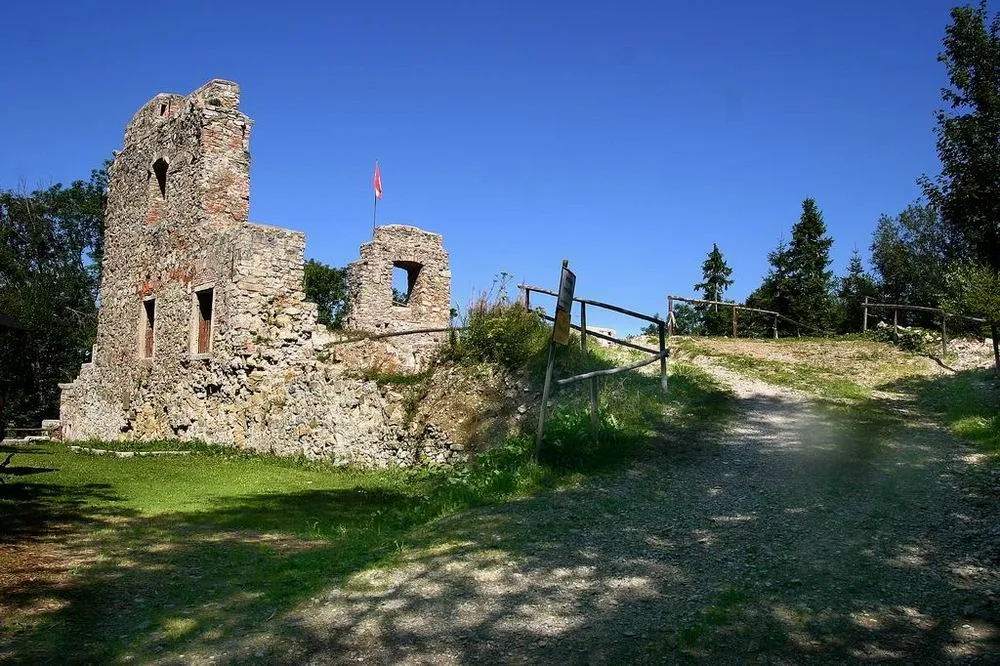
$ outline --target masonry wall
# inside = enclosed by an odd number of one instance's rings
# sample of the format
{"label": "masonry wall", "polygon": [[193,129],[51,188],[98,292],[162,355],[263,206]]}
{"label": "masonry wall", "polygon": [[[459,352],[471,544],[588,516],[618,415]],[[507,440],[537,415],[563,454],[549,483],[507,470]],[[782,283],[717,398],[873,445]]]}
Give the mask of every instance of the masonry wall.
{"label": "masonry wall", "polygon": [[[91,363],[85,364],[74,382],[63,385],[61,416],[65,438],[138,439],[172,438],[193,439],[282,454],[298,454],[369,466],[410,464],[424,458],[443,462],[463,455],[452,451],[450,442],[432,429],[420,433],[403,427],[399,402],[371,382],[361,381],[324,349],[332,341],[302,293],[304,234],[248,222],[250,120],[239,111],[239,88],[232,82],[213,80],[190,95],[157,95],[139,111],[126,129],[124,146],[111,167],[97,338]],[[210,349],[203,353],[198,349],[198,292],[211,289]],[[152,356],[146,358],[144,326],[148,299],[155,303]]]}
{"label": "masonry wall", "polygon": [[[425,328],[441,328],[449,326],[451,303],[451,275],[448,255],[440,235],[411,226],[394,224],[376,227],[372,241],[361,246],[360,259],[349,266],[351,299],[346,324],[347,328],[376,334]],[[447,333],[431,333],[387,338],[398,367],[393,369],[413,370],[425,367],[440,344],[447,339]],[[396,304],[393,300],[393,271],[396,267],[411,274],[413,283],[406,304]]]}

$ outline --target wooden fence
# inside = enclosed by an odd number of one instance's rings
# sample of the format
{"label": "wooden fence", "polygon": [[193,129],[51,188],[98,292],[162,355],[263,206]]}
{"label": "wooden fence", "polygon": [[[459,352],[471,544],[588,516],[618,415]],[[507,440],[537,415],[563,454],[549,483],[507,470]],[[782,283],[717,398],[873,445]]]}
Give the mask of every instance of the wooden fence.
{"label": "wooden fence", "polygon": [[898,338],[898,314],[900,310],[932,313],[939,315],[942,338],[942,353],[946,353],[948,343],[947,318],[960,319],[981,323],[988,323],[986,319],[957,314],[948,312],[941,308],[900,304],[880,303],[872,303],[867,296],[864,303],[864,313],[862,331],[866,332],[868,328],[869,309],[893,309],[893,335]]}
{"label": "wooden fence", "polygon": [[[580,325],[571,324],[572,328],[578,330],[581,335],[581,350],[587,351],[588,337],[594,337],[621,346],[649,353],[651,356],[628,365],[588,372],[557,380],[555,385],[564,386],[583,381],[589,381],[591,432],[592,439],[596,442],[599,436],[599,427],[600,421],[598,395],[600,378],[611,376],[639,368],[660,361],[660,382],[662,391],[666,392],[668,388],[667,362],[670,352],[666,345],[666,332],[667,322],[656,316],[644,314],[618,306],[588,299],[574,298],[573,301],[580,304]],[[587,305],[626,315],[654,324],[658,330],[659,350],[626,340],[622,340],[587,328]],[[531,310],[531,293],[544,294],[558,298],[558,292],[522,283],[519,287],[522,302],[527,309]],[[544,432],[544,426],[548,385],[548,380],[543,394],[539,417],[539,427],[536,435],[535,450],[536,459]],[[539,315],[545,320],[554,322],[555,318],[539,310]]]}
{"label": "wooden fence", "polygon": [[[572,300],[580,305],[580,325],[571,324],[572,328],[581,333],[581,349],[586,352],[589,337],[597,338],[618,345],[657,355],[641,365],[649,364],[659,358],[661,362],[660,370],[661,388],[666,392],[668,385],[666,359],[668,355],[666,344],[666,330],[667,322],[653,315],[641,313],[618,306],[588,299],[574,298]],[[659,349],[620,339],[587,329],[587,305],[623,314],[657,325]],[[527,309],[531,310],[531,293],[539,293],[559,298],[557,292],[539,287],[523,284],[517,286],[521,293],[521,300]],[[544,313],[539,314],[546,320],[554,323],[554,317]]]}
{"label": "wooden fence", "polygon": [[750,307],[736,303],[692,298],[673,295],[667,295],[667,301],[669,326],[668,331],[669,335],[673,335],[673,331],[675,320],[673,312],[675,302],[721,306],[732,308],[732,338],[738,337],[738,320],[737,311],[743,311],[760,313],[773,317],[772,332],[774,338],[778,339],[778,324],[779,320],[788,322],[796,327],[798,335],[801,329],[805,329],[825,335],[834,335],[834,332],[812,326],[792,319],[775,311]]}

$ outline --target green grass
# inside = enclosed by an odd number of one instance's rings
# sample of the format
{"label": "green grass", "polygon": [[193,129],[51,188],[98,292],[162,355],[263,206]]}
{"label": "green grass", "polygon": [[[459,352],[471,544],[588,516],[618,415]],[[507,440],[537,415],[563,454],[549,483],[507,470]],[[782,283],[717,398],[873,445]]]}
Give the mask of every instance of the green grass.
{"label": "green grass", "polygon": [[802,363],[788,363],[763,359],[744,355],[726,355],[719,358],[723,365],[730,369],[765,382],[797,389],[829,399],[858,400],[869,398],[872,394],[868,389],[818,366]]}
{"label": "green grass", "polygon": [[948,376],[911,378],[890,384],[888,388],[908,392],[915,396],[918,405],[937,414],[954,433],[971,441],[980,451],[1000,457],[1000,382],[991,371],[961,371]]}
{"label": "green grass", "polygon": [[578,480],[580,475],[533,464],[528,440],[511,440],[462,469],[370,472],[311,465],[269,457],[197,452],[189,456],[123,459],[71,453],[60,443],[17,449],[8,483],[0,488],[0,544],[20,544],[51,538],[99,553],[71,575],[69,585],[62,588],[39,581],[3,593],[14,606],[45,596],[59,597],[62,609],[39,618],[15,611],[0,619],[4,635],[14,635],[17,658],[28,661],[54,659],[71,652],[91,661],[114,660],[131,653],[141,660],[188,643],[210,644],[216,634],[246,631],[269,614],[287,608],[367,566],[386,561],[402,551],[415,528],[473,506],[502,501]]}
{"label": "green grass", "polygon": [[[6,485],[0,486],[0,547],[0,572],[25,566],[10,558],[36,558],[55,549],[58,561],[76,562],[69,573],[0,581],[0,660],[57,661],[69,654],[89,663],[132,659],[143,662],[192,650],[210,650],[227,639],[256,631],[268,618],[292,609],[368,567],[391,562],[416,544],[426,549],[430,524],[478,506],[505,502],[580,482],[631,457],[643,446],[681,447],[706,429],[707,415],[721,416],[729,407],[729,395],[696,369],[677,365],[668,395],[660,391],[658,376],[627,373],[608,381],[602,390],[602,433],[597,445],[591,444],[585,394],[578,390],[560,391],[547,431],[542,463],[532,461],[532,437],[512,438],[463,467],[411,470],[361,471],[312,462],[236,452],[200,444],[85,442],[93,448],[135,450],[191,449],[187,456],[121,458],[71,453],[66,445],[54,443],[17,446]],[[560,354],[560,373],[609,363],[602,356],[567,350]],[[49,600],[46,612],[31,611],[41,598]]]}

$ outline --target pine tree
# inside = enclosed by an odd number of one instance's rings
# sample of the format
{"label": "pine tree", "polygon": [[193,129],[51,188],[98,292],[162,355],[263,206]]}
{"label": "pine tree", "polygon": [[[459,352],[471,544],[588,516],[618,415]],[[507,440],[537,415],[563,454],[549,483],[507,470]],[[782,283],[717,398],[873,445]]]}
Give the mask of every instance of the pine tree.
{"label": "pine tree", "polygon": [[731,278],[732,270],[728,265],[717,245],[713,243],[713,248],[708,255],[702,266],[703,276],[703,282],[696,284],[694,288],[701,291],[705,299],[719,301],[723,299],[726,290],[735,283]]}
{"label": "pine tree", "polygon": [[861,331],[864,314],[864,302],[866,297],[875,298],[877,289],[874,279],[865,271],[859,251],[855,247],[850,260],[847,274],[839,280],[838,298],[840,324],[838,329],[843,332]]}
{"label": "pine tree", "polygon": [[775,249],[768,254],[768,259],[770,266],[769,271],[758,288],[747,297],[746,304],[750,307],[776,311],[787,315],[789,308],[789,247],[782,238]]}
{"label": "pine tree", "polygon": [[826,235],[826,226],[814,199],[808,198],[802,202],[802,213],[799,220],[792,228],[792,240],[787,249],[788,317],[817,329],[826,329],[830,327],[832,316],[832,301],[833,273],[828,268],[831,262],[829,255],[833,240]]}
{"label": "pine tree", "polygon": [[[725,292],[734,282],[731,278],[732,270],[728,265],[717,245],[713,242],[713,246],[702,266],[703,276],[703,282],[693,285],[695,289],[701,291],[705,300],[722,301],[724,297]],[[717,305],[698,308],[701,315],[703,332],[707,335],[724,335],[728,329],[726,324],[727,318],[725,313],[720,313]]]}

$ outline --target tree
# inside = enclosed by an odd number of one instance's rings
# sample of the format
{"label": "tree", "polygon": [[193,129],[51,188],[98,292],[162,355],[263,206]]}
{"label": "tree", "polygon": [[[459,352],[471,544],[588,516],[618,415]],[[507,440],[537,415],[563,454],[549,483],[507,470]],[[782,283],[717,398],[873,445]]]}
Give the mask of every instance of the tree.
{"label": "tree", "polygon": [[831,322],[833,274],[828,268],[831,262],[829,255],[833,240],[826,235],[826,226],[814,199],[808,198],[802,202],[802,211],[799,221],[792,227],[792,238],[787,250],[787,289],[788,293],[787,314],[791,319],[819,329],[829,328]]}
{"label": "tree", "polygon": [[28,194],[10,191],[0,191],[0,313],[18,322],[22,329],[0,332],[0,393],[6,393],[6,414],[12,421],[28,425],[58,414],[59,396],[58,383],[71,380],[88,357],[96,330],[96,302],[100,276],[107,178],[105,170],[94,170],[88,181],[75,181],[68,188],[60,184]]}
{"label": "tree", "polygon": [[[702,265],[703,281],[693,286],[697,290],[701,290],[704,300],[722,301],[726,290],[735,282],[731,278],[732,270],[728,265],[717,245],[713,242],[713,247]],[[726,317],[724,313],[720,315],[717,305],[698,307],[701,316],[704,333],[708,335],[724,335],[727,330]]]}
{"label": "tree", "polygon": [[916,305],[933,305],[938,302],[945,286],[945,276],[950,262],[958,258],[937,212],[932,206],[913,203],[896,216],[882,215],[876,226],[871,246],[871,258],[879,290],[879,297],[889,302]]}
{"label": "tree", "polygon": [[731,278],[732,270],[728,265],[717,245],[713,242],[713,248],[702,265],[703,277],[703,282],[694,285],[695,289],[701,291],[705,300],[721,301],[727,289],[735,283]]}
{"label": "tree", "polygon": [[967,263],[956,266],[947,276],[948,294],[943,303],[944,307],[970,316],[981,317],[990,323],[995,361],[994,373],[1000,375],[1000,339],[998,339],[998,328],[1000,328],[1000,272],[982,264]]}
{"label": "tree", "polygon": [[776,311],[786,315],[789,310],[790,294],[789,269],[789,247],[782,238],[775,249],[768,254],[768,259],[770,266],[769,272],[764,278],[761,285],[746,298],[746,305],[750,307]]}
{"label": "tree", "polygon": [[865,297],[874,298],[878,294],[874,279],[865,271],[859,251],[855,247],[850,260],[847,274],[839,280],[838,297],[838,303],[840,324],[839,328],[841,332],[849,332],[861,330],[864,314],[864,307]]}
{"label": "tree", "polygon": [[944,50],[937,59],[945,65],[950,85],[942,90],[942,100],[948,107],[936,112],[937,150],[942,169],[936,179],[922,178],[921,183],[928,200],[940,211],[948,242],[965,260],[978,262],[1000,271],[1000,15],[989,18],[986,0],[982,0],[977,7],[964,6],[953,9],[943,42]]}
{"label": "tree", "polygon": [[674,306],[674,333],[678,335],[694,335],[698,333],[701,323],[698,311],[690,305],[682,303]]}
{"label": "tree", "polygon": [[332,328],[341,328],[346,315],[349,293],[347,274],[347,268],[335,268],[310,258],[305,264],[304,271],[303,289],[308,300],[316,303],[318,312],[317,322]]}

